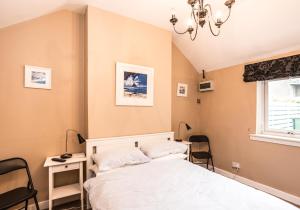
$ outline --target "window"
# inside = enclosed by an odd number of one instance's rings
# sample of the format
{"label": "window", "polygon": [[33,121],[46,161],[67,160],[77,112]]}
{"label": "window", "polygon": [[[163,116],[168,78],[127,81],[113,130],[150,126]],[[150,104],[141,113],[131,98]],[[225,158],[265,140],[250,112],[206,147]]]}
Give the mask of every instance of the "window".
{"label": "window", "polygon": [[300,78],[295,78],[293,79],[289,79],[273,80],[261,82],[258,82],[257,121],[257,133],[262,134],[278,136],[284,136],[292,138],[300,138]]}
{"label": "window", "polygon": [[300,84],[291,84],[293,89],[293,93],[294,97],[300,97]]}

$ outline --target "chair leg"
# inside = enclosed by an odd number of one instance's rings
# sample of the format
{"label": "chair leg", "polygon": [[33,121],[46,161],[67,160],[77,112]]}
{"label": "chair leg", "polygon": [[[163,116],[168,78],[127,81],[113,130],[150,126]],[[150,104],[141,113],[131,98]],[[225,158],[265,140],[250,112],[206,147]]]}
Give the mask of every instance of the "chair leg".
{"label": "chair leg", "polygon": [[212,156],[211,159],[211,161],[213,169],[213,172],[215,172],[213,160]]}
{"label": "chair leg", "polygon": [[206,166],[208,170],[209,159],[208,157],[207,162]]}
{"label": "chair leg", "polygon": [[26,200],[25,203],[25,210],[29,209],[28,208],[28,200]]}
{"label": "chair leg", "polygon": [[36,206],[36,210],[40,210],[38,202],[36,196],[34,196],[34,201]]}

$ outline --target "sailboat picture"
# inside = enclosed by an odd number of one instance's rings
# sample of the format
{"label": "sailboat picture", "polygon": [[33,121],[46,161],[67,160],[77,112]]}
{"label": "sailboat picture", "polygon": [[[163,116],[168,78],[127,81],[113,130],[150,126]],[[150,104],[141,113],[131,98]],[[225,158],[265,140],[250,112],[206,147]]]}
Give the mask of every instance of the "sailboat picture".
{"label": "sailboat picture", "polygon": [[116,105],[123,106],[153,106],[154,90],[154,69],[150,67],[136,65],[118,62],[116,64]]}
{"label": "sailboat picture", "polygon": [[29,65],[25,65],[24,72],[25,73],[24,78],[24,87],[29,88],[36,88],[47,89],[51,89],[51,68],[34,66]]}
{"label": "sailboat picture", "polygon": [[47,73],[43,72],[32,71],[31,80],[32,83],[45,84],[46,84],[46,74]]}
{"label": "sailboat picture", "polygon": [[124,71],[124,96],[129,97],[147,98],[147,74],[137,73],[130,72]]}

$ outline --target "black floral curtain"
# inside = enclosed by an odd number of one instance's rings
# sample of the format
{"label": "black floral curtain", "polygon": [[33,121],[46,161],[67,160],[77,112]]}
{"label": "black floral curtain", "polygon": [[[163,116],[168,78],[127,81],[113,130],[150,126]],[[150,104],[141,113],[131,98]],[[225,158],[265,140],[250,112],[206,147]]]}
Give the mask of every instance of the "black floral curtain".
{"label": "black floral curtain", "polygon": [[268,61],[261,62],[253,64],[245,65],[244,78],[244,82],[248,82],[259,81],[269,80],[283,78],[295,77],[300,76],[300,55],[293,55],[295,56],[291,56],[277,59]]}

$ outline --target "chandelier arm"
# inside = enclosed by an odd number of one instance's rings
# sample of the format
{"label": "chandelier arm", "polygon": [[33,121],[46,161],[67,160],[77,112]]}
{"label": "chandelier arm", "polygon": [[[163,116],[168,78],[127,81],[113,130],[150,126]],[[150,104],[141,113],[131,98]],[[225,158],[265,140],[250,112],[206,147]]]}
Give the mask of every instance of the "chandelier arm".
{"label": "chandelier arm", "polygon": [[231,8],[229,8],[228,15],[224,21],[222,21],[222,25],[223,24],[228,21],[229,18],[231,14]]}
{"label": "chandelier arm", "polygon": [[[217,22],[214,18],[213,15],[213,11],[210,4],[206,4],[204,7],[204,8],[208,8],[210,13],[211,18],[213,21],[215,25]],[[223,24],[228,21],[229,18],[231,14],[231,8],[227,8],[229,9],[228,14],[225,20],[221,22],[223,23],[221,24]]]}
{"label": "chandelier arm", "polygon": [[190,35],[190,39],[193,41],[196,39],[198,32],[199,25],[198,25],[194,11],[192,9],[192,14],[190,15],[192,15],[195,22],[196,23],[196,27],[194,36],[193,37],[191,33]]}
{"label": "chandelier arm", "polygon": [[180,35],[185,34],[189,31],[187,30],[183,32],[180,32],[176,30],[175,25],[173,25],[173,27],[174,31],[178,34],[182,34]]}
{"label": "chandelier arm", "polygon": [[208,18],[209,28],[211,32],[214,36],[219,36],[220,32],[220,28],[218,28],[218,32],[216,34],[214,31],[212,27],[210,19],[211,20],[215,23],[213,24],[216,25],[216,23],[213,17],[212,8],[211,10],[211,5],[207,4],[206,3],[205,7],[208,7],[210,11],[209,15],[208,13]]}
{"label": "chandelier arm", "polygon": [[215,36],[219,36],[220,32],[220,27],[217,33],[214,32],[211,25],[210,21],[207,22],[209,22],[209,26],[211,33]]}
{"label": "chandelier arm", "polygon": [[198,29],[197,28],[193,37],[192,36],[190,33],[190,38],[193,42],[196,38],[198,33]]}
{"label": "chandelier arm", "polygon": [[204,9],[204,5],[203,7],[204,3],[204,0],[198,0],[199,4],[200,10]]}
{"label": "chandelier arm", "polygon": [[213,16],[213,11],[210,4],[206,4],[204,7],[204,8],[208,8],[210,15],[209,15],[214,23],[215,25],[216,23],[216,22]]}
{"label": "chandelier arm", "polygon": [[197,20],[194,12],[194,8],[192,8],[191,15],[191,17],[190,18],[194,20],[195,24],[198,25],[197,22]]}

